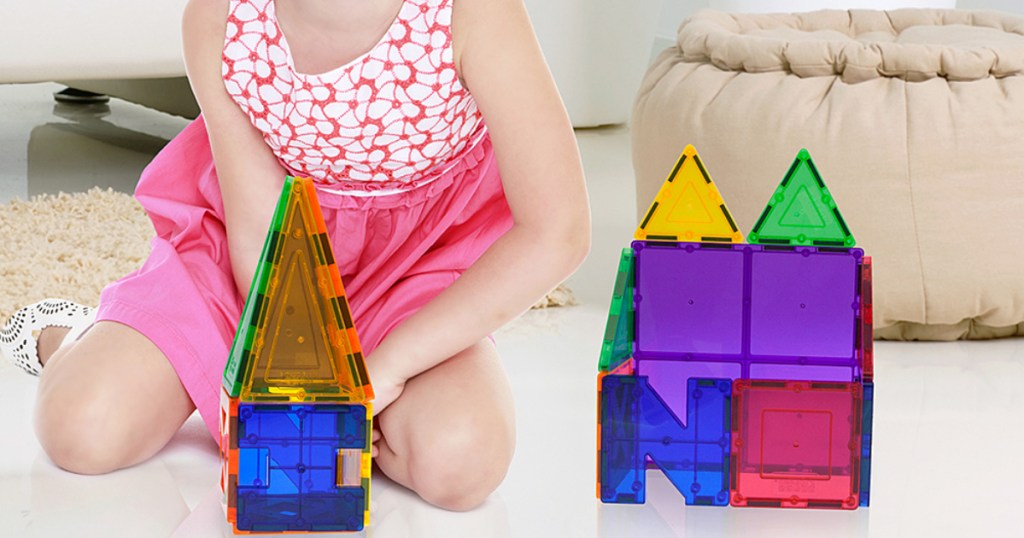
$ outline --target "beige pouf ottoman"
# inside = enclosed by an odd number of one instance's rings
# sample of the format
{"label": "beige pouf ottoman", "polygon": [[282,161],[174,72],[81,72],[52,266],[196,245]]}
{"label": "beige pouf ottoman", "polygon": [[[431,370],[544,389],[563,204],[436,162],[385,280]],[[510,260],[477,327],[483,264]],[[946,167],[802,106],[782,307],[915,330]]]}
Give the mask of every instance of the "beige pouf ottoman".
{"label": "beige pouf ottoman", "polygon": [[695,144],[742,231],[747,234],[800,148],[808,148],[859,244],[875,260],[875,335],[888,339],[928,339],[987,338],[1024,334],[1024,18],[989,12],[901,10],[897,11],[824,11],[794,15],[731,15],[713,11],[700,11],[681,25],[676,46],[664,51],[647,73],[635,103],[632,131],[639,215],[644,212],[685,145]]}

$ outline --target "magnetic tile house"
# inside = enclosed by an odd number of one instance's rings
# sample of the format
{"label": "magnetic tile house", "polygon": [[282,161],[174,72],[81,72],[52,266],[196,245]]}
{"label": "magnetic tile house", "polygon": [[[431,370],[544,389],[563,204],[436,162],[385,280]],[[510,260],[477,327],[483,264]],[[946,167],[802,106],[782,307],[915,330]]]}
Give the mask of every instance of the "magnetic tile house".
{"label": "magnetic tile house", "polygon": [[635,241],[622,252],[599,364],[598,387],[598,498],[608,503],[644,503],[646,470],[655,468],[666,476],[690,505],[852,509],[869,504],[871,415],[873,411],[871,261],[856,243],[806,149],[800,152],[743,244],[742,235],[694,147],[688,145],[635,233]]}
{"label": "magnetic tile house", "polygon": [[236,532],[296,532],[353,531],[362,529],[369,519],[370,457],[373,394],[347,301],[311,180],[287,177],[224,372],[221,417],[222,486],[228,519]]}

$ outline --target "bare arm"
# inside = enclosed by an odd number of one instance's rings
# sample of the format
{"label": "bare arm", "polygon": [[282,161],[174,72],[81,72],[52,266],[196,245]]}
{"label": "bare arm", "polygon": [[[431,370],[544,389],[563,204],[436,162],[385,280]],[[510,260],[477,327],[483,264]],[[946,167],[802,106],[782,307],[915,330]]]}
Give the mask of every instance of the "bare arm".
{"label": "bare arm", "polygon": [[226,32],[228,0],[190,0],[184,12],[182,25],[185,63],[189,80],[203,114],[210,141],[224,206],[228,247],[236,286],[244,298],[248,293],[286,173],[257,130],[227,92],[221,74],[222,53]]}
{"label": "bare arm", "polygon": [[461,75],[473,95],[489,127],[507,199],[515,225],[486,251],[456,282],[395,329],[382,342],[367,364],[374,387],[382,384],[374,410],[382,410],[397,393],[388,391],[388,384],[401,386],[404,381],[450,358],[520,314],[577,268],[590,248],[590,220],[588,200],[579,156],[571,124],[539,48],[522,0],[456,0],[453,28],[462,42]]}

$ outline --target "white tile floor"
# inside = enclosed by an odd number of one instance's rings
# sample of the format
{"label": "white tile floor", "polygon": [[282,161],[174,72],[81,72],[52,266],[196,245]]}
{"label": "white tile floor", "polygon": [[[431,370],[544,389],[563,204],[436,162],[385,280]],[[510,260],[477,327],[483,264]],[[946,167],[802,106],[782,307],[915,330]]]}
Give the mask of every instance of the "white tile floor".
{"label": "white tile floor", "polygon": [[[635,221],[627,132],[623,127],[579,132],[595,217],[593,254],[570,283],[582,300],[582,306],[529,313],[499,333],[498,340],[517,398],[519,442],[507,480],[484,506],[472,513],[454,514],[431,508],[401,488],[377,476],[372,494],[372,525],[364,534],[377,538],[413,536],[519,537],[730,536],[1020,536],[1024,525],[1024,471],[1018,457],[1024,444],[1024,339],[974,343],[878,343],[872,508],[848,512],[686,507],[666,479],[649,472],[648,504],[640,506],[603,505],[594,499],[595,379],[597,355],[619,249],[628,243]],[[219,507],[217,450],[195,416],[164,451],[140,466],[104,477],[81,477],[57,470],[40,450],[30,424],[36,381],[3,362],[0,375],[0,536],[230,536]],[[185,121],[116,101],[97,116],[54,106],[49,96],[56,85],[0,86],[0,199],[58,190],[82,190],[95,183],[128,190],[161,139],[172,137]]]}

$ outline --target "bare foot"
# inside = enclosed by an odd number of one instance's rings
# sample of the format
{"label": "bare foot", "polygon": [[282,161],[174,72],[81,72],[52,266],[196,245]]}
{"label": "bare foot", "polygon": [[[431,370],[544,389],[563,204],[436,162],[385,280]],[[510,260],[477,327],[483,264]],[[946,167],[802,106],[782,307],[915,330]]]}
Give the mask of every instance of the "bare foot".
{"label": "bare foot", "polygon": [[45,366],[47,361],[59,347],[70,330],[69,328],[57,326],[44,327],[40,334],[34,336],[37,340],[37,352],[41,363]]}

